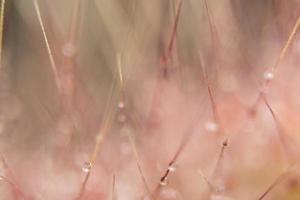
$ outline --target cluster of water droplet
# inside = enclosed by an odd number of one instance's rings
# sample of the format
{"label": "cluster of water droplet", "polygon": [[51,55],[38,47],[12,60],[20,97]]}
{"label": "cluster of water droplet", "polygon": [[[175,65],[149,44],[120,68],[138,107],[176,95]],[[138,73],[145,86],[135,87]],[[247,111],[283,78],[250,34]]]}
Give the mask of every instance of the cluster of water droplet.
{"label": "cluster of water droplet", "polygon": [[122,101],[121,100],[118,104],[119,111],[118,114],[117,118],[120,123],[125,123],[126,121],[126,116],[124,111],[125,107],[125,103]]}
{"label": "cluster of water droplet", "polygon": [[129,155],[133,152],[132,151],[128,137],[130,133],[130,126],[126,123],[127,117],[125,111],[125,103],[124,101],[120,101],[118,104],[118,114],[117,119],[121,126],[120,129],[121,143],[119,147],[119,150],[122,155]]}
{"label": "cluster of water droplet", "polygon": [[125,105],[124,101],[120,101],[118,104],[118,112],[117,119],[118,121],[122,126],[123,127],[126,121],[127,117],[125,111]]}

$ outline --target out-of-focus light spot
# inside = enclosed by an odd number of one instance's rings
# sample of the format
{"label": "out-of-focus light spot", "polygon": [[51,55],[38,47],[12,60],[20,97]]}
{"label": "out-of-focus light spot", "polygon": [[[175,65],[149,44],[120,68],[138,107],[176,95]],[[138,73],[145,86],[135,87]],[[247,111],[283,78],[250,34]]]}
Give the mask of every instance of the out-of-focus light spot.
{"label": "out-of-focus light spot", "polygon": [[274,79],[274,73],[267,71],[264,73],[264,79],[268,81],[270,81]]}
{"label": "out-of-focus light spot", "polygon": [[118,104],[118,108],[120,109],[124,109],[125,107],[125,103],[122,101],[121,100]]}
{"label": "out-of-focus light spot", "polygon": [[208,121],[210,122],[206,122],[205,127],[206,130],[210,132],[217,132],[219,130],[219,126],[216,122],[212,121]]}
{"label": "out-of-focus light spot", "polygon": [[63,55],[67,57],[73,57],[75,55],[76,51],[76,49],[74,45],[70,43],[67,43],[63,45],[62,50]]}

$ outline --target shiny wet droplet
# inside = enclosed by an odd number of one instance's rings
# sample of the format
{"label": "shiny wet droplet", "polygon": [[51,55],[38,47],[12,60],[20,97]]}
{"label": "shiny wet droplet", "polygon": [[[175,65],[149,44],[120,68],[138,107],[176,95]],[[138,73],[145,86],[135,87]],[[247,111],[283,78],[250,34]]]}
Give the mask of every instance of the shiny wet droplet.
{"label": "shiny wet droplet", "polygon": [[269,73],[268,71],[264,73],[264,79],[268,81],[272,80],[273,78],[274,80],[274,73],[270,72]]}
{"label": "shiny wet droplet", "polygon": [[122,101],[121,100],[118,104],[118,108],[121,109],[123,109],[125,107],[125,103]]}
{"label": "shiny wet droplet", "polygon": [[90,171],[92,167],[91,163],[90,162],[86,162],[83,164],[82,171],[86,173],[90,172]]}
{"label": "shiny wet droplet", "polygon": [[160,183],[161,186],[166,186],[168,184],[167,179],[168,178],[165,178],[161,180]]}
{"label": "shiny wet droplet", "polygon": [[177,166],[175,165],[170,165],[168,168],[169,171],[171,172],[175,172],[177,168]]}

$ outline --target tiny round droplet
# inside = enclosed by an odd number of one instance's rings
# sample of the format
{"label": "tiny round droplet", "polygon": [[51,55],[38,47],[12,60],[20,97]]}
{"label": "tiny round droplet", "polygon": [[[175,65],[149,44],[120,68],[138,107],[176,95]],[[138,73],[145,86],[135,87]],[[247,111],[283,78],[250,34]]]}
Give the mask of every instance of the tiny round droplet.
{"label": "tiny round droplet", "polygon": [[169,171],[171,172],[175,172],[177,168],[178,167],[174,165],[170,165],[168,168]]}
{"label": "tiny round droplet", "polygon": [[125,107],[125,103],[122,101],[121,100],[118,104],[119,109],[123,109]]}
{"label": "tiny round droplet", "polygon": [[219,128],[218,124],[216,122],[212,121],[208,122],[205,124],[205,129],[210,132],[217,132]]}
{"label": "tiny round droplet", "polygon": [[83,164],[82,171],[86,173],[90,172],[90,171],[92,167],[91,163],[90,162],[86,162]]}
{"label": "tiny round droplet", "polygon": [[269,81],[273,79],[274,78],[274,74],[272,72],[268,72],[268,71],[264,73],[264,79]]}
{"label": "tiny round droplet", "polygon": [[161,180],[160,183],[161,186],[166,186],[167,184],[167,178],[165,178]]}

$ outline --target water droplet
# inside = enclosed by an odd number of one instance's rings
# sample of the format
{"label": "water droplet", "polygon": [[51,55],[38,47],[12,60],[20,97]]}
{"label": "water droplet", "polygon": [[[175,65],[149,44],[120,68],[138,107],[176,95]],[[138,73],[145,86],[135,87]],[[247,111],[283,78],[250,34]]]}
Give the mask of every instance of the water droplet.
{"label": "water droplet", "polygon": [[122,101],[120,101],[118,105],[119,109],[121,109],[125,108],[125,103]]}
{"label": "water droplet", "polygon": [[83,164],[82,171],[86,173],[90,172],[91,168],[92,168],[92,164],[90,162],[86,162]]}
{"label": "water droplet", "polygon": [[169,171],[171,172],[175,172],[177,168],[177,166],[175,165],[170,165],[168,168]]}
{"label": "water droplet", "polygon": [[268,81],[272,80],[274,78],[274,74],[271,72],[268,71],[264,73],[264,79]]}
{"label": "water droplet", "polygon": [[163,178],[160,182],[161,187],[162,186],[166,186],[168,184],[167,179],[168,178]]}
{"label": "water droplet", "polygon": [[205,124],[205,129],[210,132],[217,132],[219,128],[219,126],[216,122],[212,121],[210,121]]}

